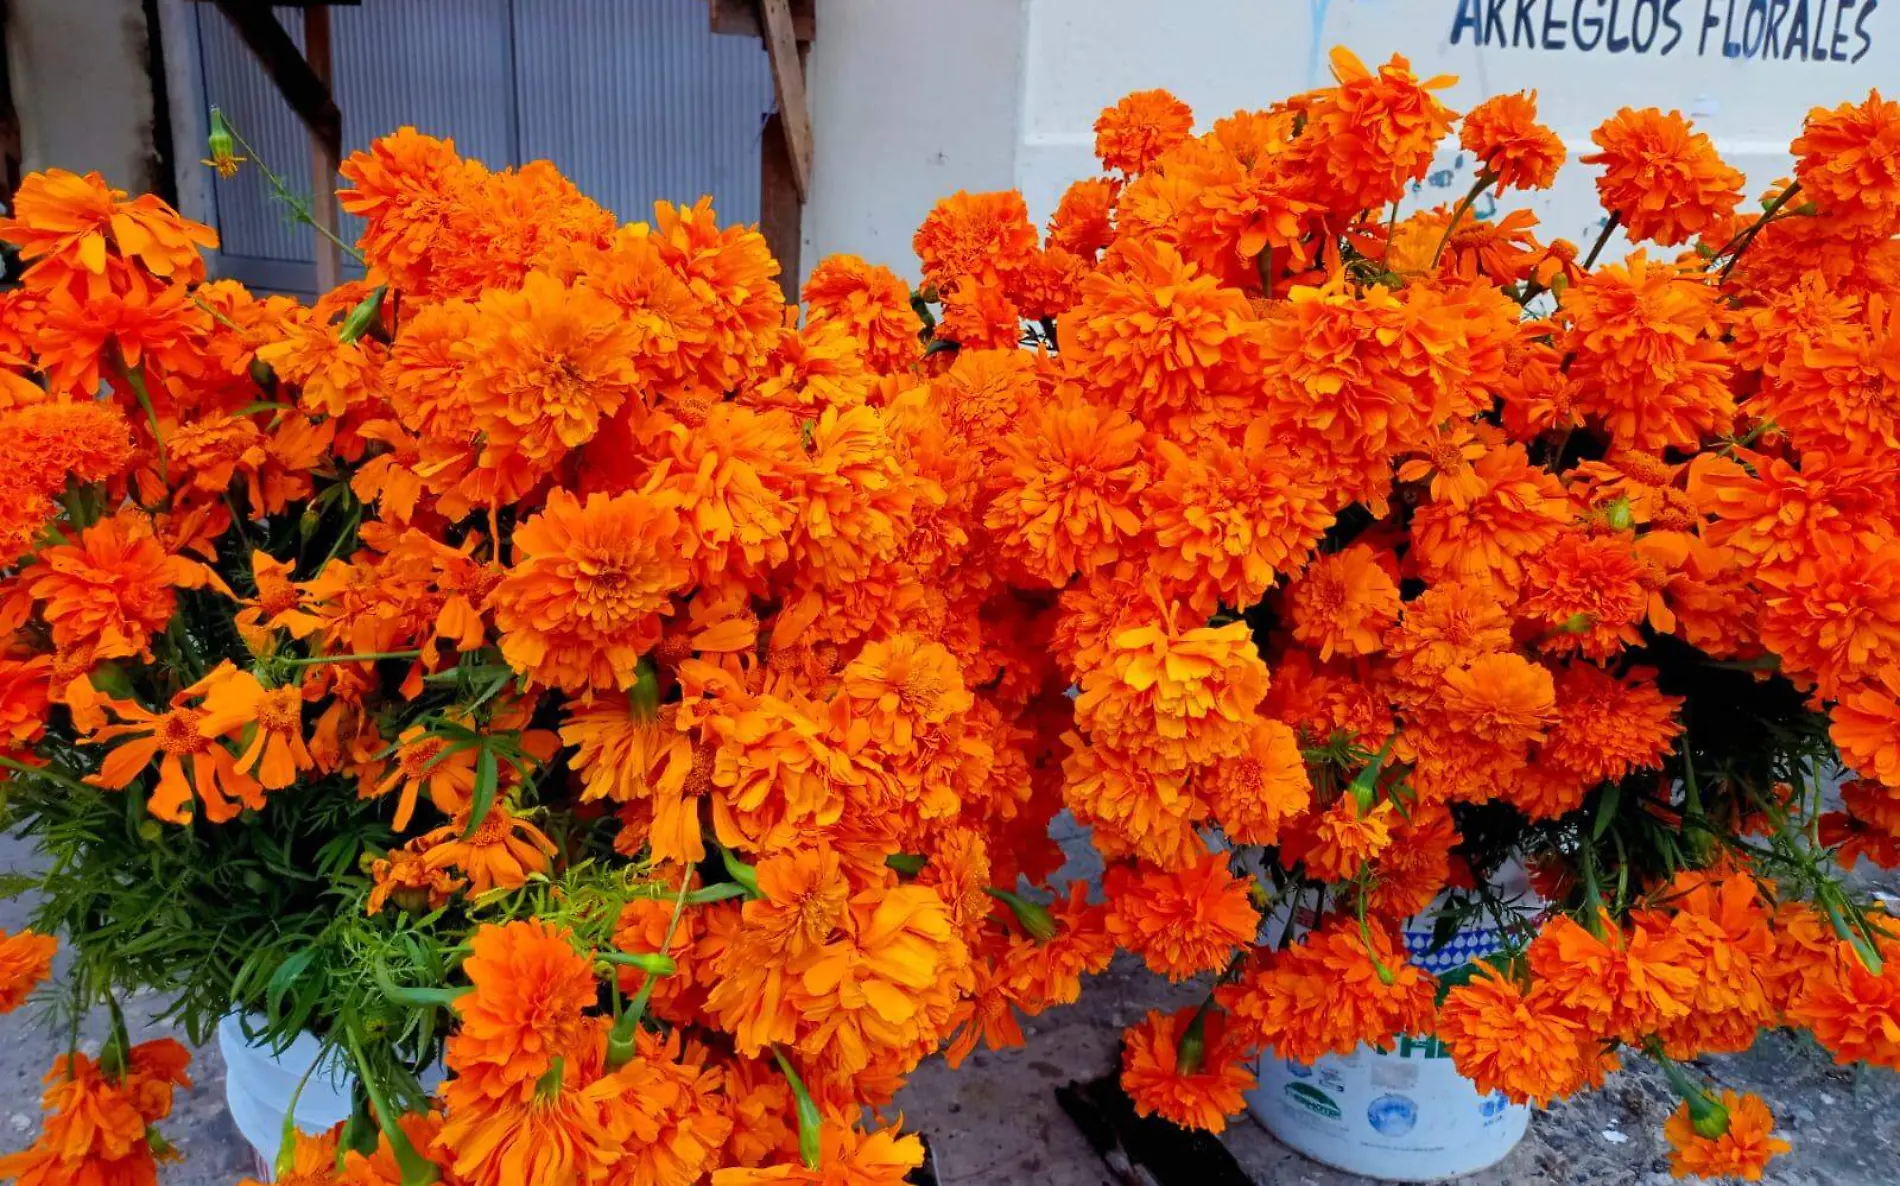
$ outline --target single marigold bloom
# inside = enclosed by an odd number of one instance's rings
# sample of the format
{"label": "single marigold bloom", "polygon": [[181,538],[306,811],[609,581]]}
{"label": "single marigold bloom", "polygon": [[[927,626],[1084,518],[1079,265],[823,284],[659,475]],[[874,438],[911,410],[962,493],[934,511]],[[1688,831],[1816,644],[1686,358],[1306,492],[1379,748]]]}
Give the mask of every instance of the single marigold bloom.
{"label": "single marigold bloom", "polygon": [[477,927],[470,941],[471,953],[461,966],[472,987],[452,1002],[461,1024],[446,1048],[445,1063],[458,1079],[462,1091],[473,1091],[496,1098],[513,1096],[525,1102],[557,1058],[576,1056],[590,1031],[583,1011],[595,1003],[599,989],[588,959],[574,949],[570,935],[537,919]]}
{"label": "single marigold bloom", "polygon": [[1453,580],[1435,584],[1403,606],[1399,624],[1386,633],[1385,648],[1395,661],[1395,670],[1403,680],[1429,688],[1447,670],[1464,667],[1480,657],[1508,649],[1512,643],[1510,615],[1506,611],[1497,588],[1485,583]]}
{"label": "single marigold bloom", "polygon": [[1159,548],[1162,576],[1185,590],[1196,607],[1245,606],[1256,604],[1281,574],[1298,570],[1333,520],[1323,488],[1285,448],[1273,443],[1269,423],[1262,417],[1251,422],[1238,448],[1216,438],[1197,443],[1191,452],[1172,440],[1158,437],[1154,443],[1159,475],[1140,497]]}
{"label": "single marigold bloom", "polygon": [[1060,897],[1048,907],[1056,930],[1049,938],[1014,934],[998,973],[1005,979],[1010,998],[1028,1013],[1039,1013],[1052,1006],[1074,1003],[1080,996],[1082,975],[1103,972],[1111,962],[1117,947],[1107,928],[1108,906],[1089,904],[1087,883],[1079,879],[1069,882],[1066,897]]}
{"label": "single marigold bloom", "polygon": [[1356,543],[1339,552],[1320,555],[1288,588],[1288,610],[1294,639],[1316,650],[1322,662],[1336,656],[1359,656],[1381,651],[1386,633],[1397,621],[1400,610],[1399,589],[1380,553],[1366,544]]}
{"label": "single marigold bloom", "polygon": [[1195,828],[1208,815],[1208,803],[1188,788],[1189,773],[1160,771],[1136,757],[1099,744],[1091,745],[1073,732],[1062,735],[1069,751],[1062,764],[1064,804],[1080,819],[1117,842],[1118,848],[1157,865],[1171,865],[1177,855],[1201,851]]}
{"label": "single marigold bloom", "polygon": [[1621,265],[1605,264],[1566,292],[1564,307],[1570,325],[1564,341],[1576,357],[1568,373],[1575,383],[1576,410],[1602,423],[1619,448],[1656,452],[1671,446],[1690,449],[1731,426],[1735,413],[1727,352],[1717,340],[1722,331],[1716,304],[1718,290],[1666,264],[1650,264],[1646,253],[1638,250]]}
{"label": "single marigold bloom", "polygon": [[455,869],[467,878],[469,894],[478,896],[496,888],[514,889],[526,884],[529,875],[546,873],[557,850],[553,842],[530,822],[512,816],[499,802],[491,807],[471,832],[466,811],[447,824],[412,841],[413,849],[422,852],[425,866],[432,870]]}
{"label": "single marigold bloom", "polygon": [[114,248],[119,259],[135,263],[156,278],[188,282],[204,280],[201,249],[218,247],[218,235],[210,228],[185,219],[159,197],[146,193],[128,202],[124,191],[111,188],[97,171],[81,176],[56,167],[28,174],[12,198],[12,217],[0,218],[0,238],[16,245],[22,258],[33,263],[24,279],[33,288],[87,288],[96,295],[105,279]]}
{"label": "single marigold bloom", "polygon": [[1136,872],[1123,865],[1110,870],[1103,885],[1110,904],[1107,929],[1121,947],[1141,953],[1149,968],[1176,981],[1224,967],[1234,948],[1254,941],[1261,917],[1250,901],[1247,881],[1230,873],[1225,853],[1207,853],[1174,869]]}
{"label": "single marigold bloom", "polygon": [[1103,111],[1094,123],[1096,155],[1105,170],[1117,170],[1129,175],[1145,171],[1166,151],[1192,135],[1193,114],[1191,109],[1166,90],[1152,89],[1131,93]]}
{"label": "single marigold bloom", "polygon": [[1663,1133],[1671,1146],[1670,1169],[1675,1177],[1717,1178],[1731,1177],[1760,1182],[1767,1163],[1776,1155],[1790,1151],[1790,1143],[1774,1136],[1774,1120],[1766,1105],[1758,1096],[1721,1090],[1720,1105],[1727,1114],[1727,1129],[1719,1136],[1711,1138],[1697,1132],[1689,1101],[1683,1101],[1665,1124]]}
{"label": "single marigold bloom", "polygon": [[353,153],[341,163],[339,172],[349,185],[337,191],[342,210],[365,219],[366,225],[360,244],[367,258],[406,293],[433,296],[434,256],[438,249],[457,250],[452,225],[465,215],[464,197],[487,172],[481,165],[461,160],[452,141],[421,134],[410,126],[374,140],[367,149]]}
{"label": "single marigold bloom", "polygon": [[809,463],[801,472],[801,517],[791,540],[792,559],[827,588],[837,589],[868,582],[880,565],[895,560],[914,525],[918,491],[915,481],[906,474],[899,448],[877,408],[861,405],[845,408],[827,407],[809,427]]}
{"label": "single marigold bloom", "polygon": [[709,728],[716,745],[709,777],[714,828],[721,844],[750,851],[767,851],[791,845],[805,827],[835,824],[843,813],[847,790],[862,784],[868,775],[826,726],[823,708],[804,700],[767,695],[735,712],[710,719]]}
{"label": "single marigold bloom", "polygon": [[0,1014],[8,1013],[18,1008],[38,986],[50,976],[53,958],[58,946],[57,940],[51,936],[39,934],[29,929],[10,934],[0,932]]}
{"label": "single marigold bloom", "polygon": [[1105,266],[1082,281],[1080,300],[1061,319],[1063,357],[1094,392],[1149,422],[1166,415],[1199,408],[1214,394],[1240,383],[1252,314],[1245,295],[1187,260],[1165,240],[1120,240],[1111,252],[1115,267]]}
{"label": "single marigold bloom", "polygon": [[1553,995],[1596,1035],[1618,1037],[1635,1045],[1667,1023],[1687,1015],[1695,1003],[1697,978],[1689,950],[1680,937],[1666,927],[1638,924],[1623,931],[1605,910],[1600,916],[1595,933],[1564,914],[1547,921],[1529,947],[1528,958],[1539,986],[1548,985]]}
{"label": "single marigold bloom", "polygon": [[422,853],[406,849],[396,849],[372,861],[370,867],[372,888],[365,901],[365,913],[375,915],[393,901],[399,910],[420,915],[442,908],[466,887],[466,881],[442,869],[429,868]]}
{"label": "single marigold bloom", "polygon": [[1112,636],[1101,664],[1080,673],[1075,719],[1095,742],[1131,755],[1143,755],[1161,771],[1180,771],[1243,751],[1255,709],[1267,690],[1268,674],[1244,622],[1179,631],[1171,621],[1126,628]]}
{"label": "single marigold bloom", "polygon": [[1307,105],[1305,127],[1290,150],[1296,168],[1322,205],[1341,215],[1380,209],[1401,196],[1408,183],[1424,179],[1440,141],[1456,116],[1432,93],[1454,85],[1451,76],[1436,76],[1421,82],[1412,72],[1408,59],[1396,55],[1375,74],[1348,50],[1336,46],[1329,57],[1337,86],[1319,91]]}
{"label": "single marigold bloom", "polygon": [[603,1076],[605,1019],[596,1019],[582,1048],[552,1064],[540,1082],[530,1084],[526,1093],[485,1094],[459,1076],[448,1079],[439,1090],[447,1115],[429,1151],[450,1167],[463,1186],[526,1186],[530,1183],[605,1183],[632,1138],[633,1110],[609,1102],[620,1095],[622,1080]]}
{"label": "single marigold bloom", "polygon": [[935,331],[937,337],[973,349],[1013,349],[1022,338],[1023,314],[999,283],[965,280],[942,293],[942,312]]}
{"label": "single marigold bloom", "polygon": [[261,786],[254,778],[238,769],[233,753],[202,728],[208,713],[183,702],[205,691],[202,683],[180,694],[176,705],[164,713],[154,713],[131,701],[103,698],[101,703],[120,723],[100,725],[83,739],[88,745],[123,740],[103,758],[98,772],[85,777],[88,784],[122,790],[144,771],[154,758],[159,759],[159,772],[146,808],[155,818],[178,824],[189,823],[198,802],[211,822],[225,822],[236,817],[240,808],[261,809],[265,804]]}
{"label": "single marigold bloom", "polygon": [[82,643],[92,647],[97,659],[137,656],[150,659],[150,638],[168,626],[176,605],[176,590],[211,587],[227,593],[217,575],[201,562],[170,552],[156,537],[150,520],[137,511],[126,511],[85,528],[75,543],[55,545],[41,550],[34,563],[20,575],[33,599],[40,603],[55,645],[64,649]]}
{"label": "single marigold bloom", "polygon": [[1510,651],[1481,655],[1465,665],[1444,670],[1438,706],[1457,730],[1480,742],[1516,751],[1543,737],[1546,728],[1556,719],[1556,696],[1550,669]]}
{"label": "single marigold bloom", "polygon": [[1602,206],[1618,217],[1631,238],[1673,246],[1726,226],[1741,198],[1744,176],[1723,162],[1708,135],[1693,131],[1690,122],[1679,112],[1624,107],[1590,134],[1599,151],[1579,158],[1582,163],[1605,167],[1596,184]]}
{"label": "single marigold bloom", "polygon": [[1846,537],[1818,538],[1793,575],[1768,592],[1762,601],[1759,625],[1761,645],[1781,657],[1782,667],[1792,679],[1815,682],[1823,696],[1834,696],[1864,678],[1864,673],[1900,668],[1900,541]]}
{"label": "single marigold bloom", "polygon": [[1429,1032],[1436,986],[1433,978],[1408,961],[1401,944],[1383,923],[1369,919],[1363,928],[1354,921],[1339,921],[1326,925],[1252,967],[1228,998],[1237,1024],[1247,1027],[1255,1043],[1271,1048],[1277,1057],[1308,1064],[1325,1054],[1349,1055],[1361,1044],[1388,1046],[1399,1036]]}
{"label": "single marigold bloom", "polygon": [[1900,104],[1882,97],[1876,88],[1861,104],[1844,104],[1831,110],[1816,107],[1809,113],[1790,150],[1796,155],[1795,174],[1805,197],[1819,205],[1824,220],[1858,230],[1873,238],[1885,238],[1900,230]]}
{"label": "single marigold bloom", "polygon": [[1451,850],[1461,841],[1448,808],[1420,804],[1394,830],[1393,840],[1373,862],[1375,879],[1368,900],[1368,910],[1387,920],[1406,920],[1426,910],[1453,878]]}
{"label": "single marigold bloom", "polygon": [[917,1136],[900,1133],[896,1126],[866,1133],[838,1118],[822,1124],[818,1167],[812,1170],[796,1159],[758,1168],[730,1167],[713,1170],[711,1181],[713,1186],[902,1186],[911,1171],[924,1164],[925,1150]]}
{"label": "single marigold bloom", "polygon": [[1558,1000],[1554,990],[1541,984],[1527,993],[1512,977],[1486,962],[1469,982],[1452,988],[1437,1011],[1435,1034],[1449,1047],[1457,1070],[1481,1093],[1501,1092],[1515,1103],[1534,1103],[1540,1107],[1600,1081],[1608,1066],[1594,1039]]}
{"label": "single marigold bloom", "polygon": [[1156,1115],[1187,1128],[1217,1133],[1225,1129],[1226,1118],[1244,1109],[1244,1094],[1256,1085],[1251,1056],[1222,1010],[1189,1007],[1173,1012],[1151,1011],[1143,1022],[1124,1031],[1121,1084],[1140,1116]]}
{"label": "single marigold bloom", "polygon": [[1113,240],[1115,205],[1121,184],[1112,178],[1096,177],[1074,181],[1064,192],[1048,225],[1048,244],[1090,259]]}
{"label": "single marigold bloom", "polygon": [[984,517],[984,524],[997,534],[1001,553],[1031,574],[1060,589],[1079,571],[1087,572],[1112,563],[1142,528],[1137,497],[1151,479],[1143,448],[1145,429],[1125,412],[1072,398],[1038,407],[1001,441],[1002,458],[989,477],[995,492]]}
{"label": "single marigold bloom", "polygon": [[0,457],[10,472],[9,476],[43,493],[57,495],[64,491],[69,477],[81,483],[105,482],[121,473],[133,460],[134,448],[130,424],[118,404],[88,399],[73,401],[43,401],[0,414]]}
{"label": "single marigold bloom", "polygon": [[1572,662],[1555,675],[1557,718],[1541,751],[1552,763],[1596,781],[1619,779],[1633,770],[1659,768],[1682,730],[1678,714],[1683,698],[1665,695],[1656,687],[1653,671],[1637,668],[1619,677],[1589,663]]}
{"label": "single marigold bloom", "polygon": [[1306,812],[1311,803],[1311,784],[1295,731],[1282,722],[1259,715],[1249,730],[1246,748],[1241,754],[1218,760],[1195,777],[1195,789],[1206,799],[1225,836],[1238,845],[1271,845],[1277,843],[1282,825]]}
{"label": "single marigold bloom", "polygon": [[[278,1173],[271,1179],[275,1186],[335,1186],[345,1180],[338,1175],[338,1130],[333,1130],[314,1136],[299,1131],[292,1133],[287,1172]],[[247,1177],[239,1181],[238,1186],[265,1186],[258,1179]]]}
{"label": "single marigold bloom", "polygon": [[1498,94],[1472,108],[1463,118],[1460,131],[1460,144],[1480,161],[1484,171],[1495,176],[1498,190],[1520,189],[1531,190],[1549,188],[1567,154],[1560,136],[1536,120],[1536,91]]}
{"label": "single marigold bloom", "polygon": [[1620,534],[1595,535],[1569,530],[1530,560],[1517,616],[1543,628],[1535,643],[1540,650],[1555,654],[1578,654],[1599,662],[1608,661],[1627,647],[1641,645],[1640,625],[1648,614],[1651,593],[1649,571],[1636,554],[1631,537]]}
{"label": "single marigold bloom", "polygon": [[156,1181],[156,1158],[147,1134],[150,1125],[170,1114],[175,1088],[192,1084],[185,1072],[191,1054],[174,1039],[143,1042],[126,1051],[123,1075],[109,1075],[102,1064],[82,1053],[59,1056],[43,1080],[47,1087],[41,1102],[47,1115],[38,1138],[27,1150],[0,1157],[0,1178],[17,1181],[18,1186],[116,1186],[119,1182],[149,1186]]}
{"label": "single marigold bloom", "polygon": [[665,454],[675,464],[654,471],[646,491],[670,497],[677,506],[696,583],[709,587],[736,580],[753,587],[763,583],[765,572],[788,558],[790,537],[801,515],[799,480],[805,462],[798,425],[791,412],[780,409],[758,410],[726,401],[713,406],[702,421],[690,429],[675,424],[664,437]]}
{"label": "single marigold bloom", "polygon": [[1839,748],[1844,761],[1863,776],[1872,778],[1889,787],[1900,787],[1900,671],[1876,671],[1872,680],[1843,690],[1838,701],[1829,709],[1830,727],[1829,736]]}
{"label": "single marigold bloom", "polygon": [[780,269],[758,229],[742,225],[719,228],[710,197],[703,197],[690,209],[656,201],[652,231],[664,262],[700,297],[711,325],[701,340],[682,346],[682,362],[702,386],[722,391],[733,390],[762,360],[764,352],[783,320],[785,300],[776,278]]}
{"label": "single marigold bloom", "polygon": [[965,684],[957,658],[943,645],[911,633],[900,633],[887,640],[871,641],[840,674],[840,692],[861,707],[860,719],[868,724],[880,747],[889,754],[903,754],[928,740],[947,722],[969,711],[975,701]]}
{"label": "single marigold bloom", "polygon": [[672,596],[685,588],[690,572],[679,551],[680,521],[677,513],[664,503],[633,491],[612,497],[591,494],[585,504],[563,488],[556,488],[541,513],[525,520],[513,534],[516,562],[491,595],[503,654],[512,667],[538,682],[571,691],[605,691],[630,687],[640,655],[659,642],[662,615],[672,612]]}
{"label": "single marigold bloom", "polygon": [[890,269],[869,264],[855,255],[843,254],[826,257],[812,270],[802,292],[809,320],[832,320],[844,324],[863,351],[865,361],[875,370],[886,374],[906,368],[922,357],[922,323],[912,306],[910,289]]}
{"label": "single marigold bloom", "polygon": [[[1789,1022],[1807,1031],[1843,1065],[1862,1061],[1900,1071],[1900,941],[1879,938],[1874,944],[1881,968],[1875,973],[1851,943],[1843,939],[1830,944],[1793,991],[1785,1012]],[[1892,927],[1891,920],[1879,918],[1880,925]]]}
{"label": "single marigold bloom", "polygon": [[234,763],[238,772],[253,776],[265,790],[280,790],[290,786],[301,774],[315,766],[303,736],[301,687],[294,685],[267,689],[248,671],[222,665],[206,679],[198,728],[207,737],[248,735],[248,741]]}
{"label": "single marigold bloom", "polygon": [[1285,861],[1303,863],[1309,876],[1328,882],[1352,879],[1366,862],[1377,859],[1391,844],[1395,810],[1389,799],[1363,806],[1356,795],[1348,793],[1322,811],[1313,811],[1287,824],[1282,835],[1282,854]]}
{"label": "single marigold bloom", "polygon": [[938,202],[916,232],[912,246],[919,259],[924,280],[940,289],[952,287],[968,278],[980,282],[992,282],[1025,266],[1038,247],[1038,236],[1020,192],[1013,190],[972,194],[963,190]]}

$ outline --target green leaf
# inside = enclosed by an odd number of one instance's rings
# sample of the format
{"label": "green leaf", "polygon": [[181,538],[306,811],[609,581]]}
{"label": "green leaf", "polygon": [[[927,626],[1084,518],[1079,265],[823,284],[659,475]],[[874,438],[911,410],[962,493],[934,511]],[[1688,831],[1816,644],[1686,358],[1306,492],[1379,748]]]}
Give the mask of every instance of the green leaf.
{"label": "green leaf", "polygon": [[305,948],[282,961],[268,982],[267,995],[268,1014],[275,1021],[284,1014],[284,996],[289,992],[312,962],[316,954],[316,948]]}
{"label": "green leaf", "polygon": [[473,835],[482,823],[494,804],[498,786],[498,763],[493,749],[484,741],[478,748],[476,778],[472,793],[468,824],[463,834],[464,838]]}
{"label": "green leaf", "polygon": [[745,896],[748,892],[746,887],[736,882],[727,882],[704,887],[688,894],[684,900],[689,905],[700,905]]}
{"label": "green leaf", "polygon": [[1614,820],[1621,797],[1621,783],[1612,783],[1607,786],[1599,799],[1591,833],[1592,839],[1600,839],[1608,830]]}
{"label": "green leaf", "polygon": [[1435,1004],[1442,1005],[1451,990],[1471,982],[1480,973],[1481,965],[1478,961],[1472,961],[1441,974],[1437,979],[1437,988]]}

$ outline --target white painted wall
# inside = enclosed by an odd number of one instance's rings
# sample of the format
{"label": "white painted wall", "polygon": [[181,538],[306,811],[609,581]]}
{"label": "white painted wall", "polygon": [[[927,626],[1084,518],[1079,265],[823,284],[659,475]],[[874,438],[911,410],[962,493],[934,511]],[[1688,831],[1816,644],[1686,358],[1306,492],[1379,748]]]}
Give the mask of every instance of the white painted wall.
{"label": "white painted wall", "polygon": [[817,0],[818,33],[808,64],[814,127],[813,190],[805,212],[803,257],[807,268],[824,255],[849,251],[911,277],[915,271],[911,235],[937,199],[958,189],[1006,189],[1015,184],[1026,0]]}
{"label": "white painted wall", "polygon": [[[1588,243],[1598,225],[1591,167],[1575,164],[1593,128],[1623,104],[1681,109],[1714,138],[1728,162],[1748,174],[1752,197],[1788,168],[1786,147],[1810,107],[1861,99],[1872,86],[1900,87],[1900,3],[1871,0],[1014,0],[821,0],[813,66],[817,177],[806,237],[817,253],[853,250],[911,274],[908,238],[934,198],[957,188],[1021,187],[1036,218],[1045,218],[1070,180],[1094,172],[1092,123],[1101,109],[1132,90],[1164,86],[1193,106],[1201,124],[1329,81],[1327,51],[1344,43],[1372,67],[1401,52],[1421,75],[1458,74],[1445,100],[1460,112],[1494,93],[1537,88],[1541,115],[1569,144],[1573,158],[1553,194],[1507,200],[1537,209],[1546,233]],[[1471,172],[1452,144],[1414,201],[1451,202],[1469,186]],[[1807,46],[1788,56],[1798,17]]]}
{"label": "white painted wall", "polygon": [[153,147],[154,101],[147,65],[148,31],[140,0],[11,0],[6,4],[7,46],[15,103],[21,122],[23,169],[29,171],[56,166],[82,173],[97,169],[115,186],[135,193],[153,189],[157,182]]}

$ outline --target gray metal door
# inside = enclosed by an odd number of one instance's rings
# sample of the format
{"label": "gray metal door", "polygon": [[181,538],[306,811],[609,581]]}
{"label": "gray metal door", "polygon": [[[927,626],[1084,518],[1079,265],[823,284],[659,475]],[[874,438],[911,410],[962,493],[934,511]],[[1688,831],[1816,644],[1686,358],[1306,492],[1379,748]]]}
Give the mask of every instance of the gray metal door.
{"label": "gray metal door", "polygon": [[[756,222],[759,209],[759,132],[774,103],[769,64],[759,41],[710,33],[705,0],[369,0],[331,9],[335,99],[342,112],[345,155],[403,124],[454,140],[459,152],[495,167],[550,159],[586,193],[628,221],[647,218],[656,198],[688,203],[711,193],[723,222]],[[308,186],[309,139],[234,31],[211,4],[193,4],[202,106],[219,105],[267,163],[300,190]],[[213,218],[223,240],[218,271],[260,289],[309,293],[314,285],[313,231],[288,221],[257,171],[213,182]],[[275,13],[293,39],[302,44],[301,10],[281,7]],[[353,241],[359,227],[346,215],[343,236]]]}

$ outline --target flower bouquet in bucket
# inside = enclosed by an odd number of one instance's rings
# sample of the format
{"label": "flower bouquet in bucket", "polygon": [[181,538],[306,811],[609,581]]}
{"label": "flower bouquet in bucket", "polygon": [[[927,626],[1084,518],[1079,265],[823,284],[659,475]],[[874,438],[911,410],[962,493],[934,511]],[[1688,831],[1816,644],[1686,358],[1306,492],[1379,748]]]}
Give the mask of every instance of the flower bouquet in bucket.
{"label": "flower bouquet in bucket", "polygon": [[[623,226],[544,163],[493,171],[407,129],[344,162],[366,276],[306,305],[205,278],[209,230],[88,176],[35,174],[0,227],[28,267],[0,310],[0,595],[3,816],[45,855],[34,927],[0,946],[0,1007],[45,978],[56,933],[72,953],[54,1008],[115,1012],[98,1058],[73,1049],[48,1072],[44,1131],[0,1180],[152,1182],[184,1049],[129,1040],[118,1002],[150,989],[194,1038],[236,1010],[279,1050],[306,1034],[357,1076],[349,1119],[287,1135],[276,1172],[305,1186],[897,1184],[924,1156],[889,1105],[920,1060],[1023,1044],[1018,1019],[1070,1001],[1119,948],[1206,990],[1200,1006],[1154,1014],[1126,1034],[1121,1082],[1140,1111],[1208,1130],[1241,1111],[1261,1053],[1300,1065],[1366,1048],[1431,1043],[1485,1094],[1540,1103],[1597,1084],[1621,1056],[1659,1059],[1684,1098],[1668,1130],[1683,1172],[1756,1174],[1781,1143],[1761,1102],[1721,1092],[1680,1064],[1795,1025],[1842,1059],[1900,1065],[1900,931],[1841,881],[1839,864],[1900,859],[1900,370],[1887,306],[1900,281],[1900,107],[1880,99],[1813,114],[1760,214],[1738,215],[1741,180],[1678,115],[1625,110],[1595,133],[1607,229],[1589,251],[1537,239],[1531,216],[1474,217],[1481,193],[1548,186],[1565,153],[1519,95],[1468,112],[1457,135],[1480,169],[1455,209],[1401,209],[1457,119],[1400,59],[1371,72],[1342,51],[1335,84],[1194,132],[1188,109],[1160,91],[1129,96],[1097,125],[1105,175],[1076,183],[1042,234],[1015,193],[953,195],[918,230],[921,287],[849,256],[819,262],[791,307],[762,238],[695,204]],[[1052,887],[1051,816],[1067,807],[1110,861],[1102,889]],[[1649,246],[1602,262],[1614,227]],[[1481,926],[1496,948],[1444,963]]]}

